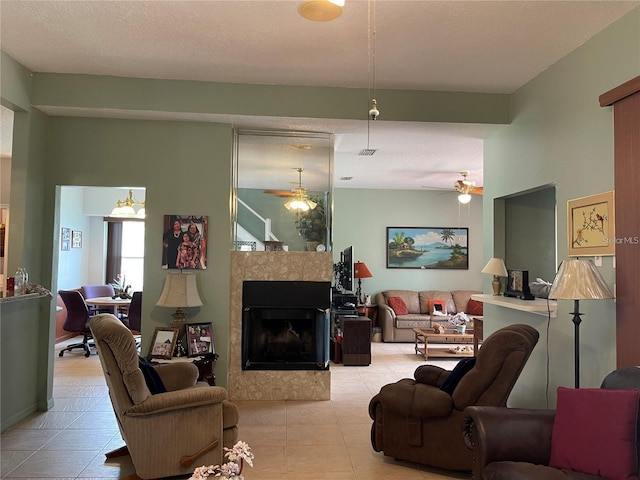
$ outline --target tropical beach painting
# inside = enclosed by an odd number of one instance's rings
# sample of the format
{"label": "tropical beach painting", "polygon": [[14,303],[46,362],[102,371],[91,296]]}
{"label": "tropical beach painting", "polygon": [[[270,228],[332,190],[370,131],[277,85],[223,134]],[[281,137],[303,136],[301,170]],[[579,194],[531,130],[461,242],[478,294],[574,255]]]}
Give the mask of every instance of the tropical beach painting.
{"label": "tropical beach painting", "polygon": [[432,269],[468,269],[468,228],[428,227],[387,227],[387,268]]}

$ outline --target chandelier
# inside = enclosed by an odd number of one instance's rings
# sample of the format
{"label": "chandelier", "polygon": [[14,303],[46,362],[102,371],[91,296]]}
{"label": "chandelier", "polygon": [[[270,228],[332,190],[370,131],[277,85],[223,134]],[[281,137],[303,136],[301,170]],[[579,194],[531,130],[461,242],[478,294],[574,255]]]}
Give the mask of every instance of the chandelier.
{"label": "chandelier", "polygon": [[303,167],[298,167],[297,169],[299,176],[298,186],[292,190],[292,198],[283,205],[289,210],[292,210],[305,212],[314,209],[317,205],[317,203],[309,199],[307,189],[303,188],[301,178]]}
{"label": "chandelier", "polygon": [[[133,192],[130,188],[127,199],[123,200],[118,200],[115,208],[111,211],[110,215],[111,217],[132,218],[145,218],[146,214],[145,205],[145,201],[137,201],[133,196]],[[136,213],[134,206],[141,206]]]}

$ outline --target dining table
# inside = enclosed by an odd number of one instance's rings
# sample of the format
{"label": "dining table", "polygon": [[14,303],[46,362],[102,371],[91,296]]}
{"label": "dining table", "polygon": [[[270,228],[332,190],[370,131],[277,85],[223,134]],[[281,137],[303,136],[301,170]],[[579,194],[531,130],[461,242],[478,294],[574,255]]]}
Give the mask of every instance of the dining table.
{"label": "dining table", "polygon": [[89,306],[100,308],[108,308],[112,307],[115,315],[117,316],[126,314],[128,308],[131,303],[131,298],[125,299],[118,297],[114,298],[106,296],[108,297],[98,297],[87,299],[86,298],[85,303]]}

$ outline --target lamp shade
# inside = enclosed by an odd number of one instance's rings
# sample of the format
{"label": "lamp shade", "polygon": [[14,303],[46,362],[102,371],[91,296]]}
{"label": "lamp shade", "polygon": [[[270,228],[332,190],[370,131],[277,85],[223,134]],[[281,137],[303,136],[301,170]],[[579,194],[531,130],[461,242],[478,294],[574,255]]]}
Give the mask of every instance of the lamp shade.
{"label": "lamp shade", "polygon": [[199,297],[195,273],[169,273],[167,275],[163,291],[159,299],[156,304],[158,306],[175,308],[190,307],[196,307],[204,305]]}
{"label": "lamp shade", "polygon": [[570,299],[574,300],[589,299],[607,299],[614,298],[613,294],[606,284],[604,280],[593,262],[587,259],[564,260],[560,266],[550,290],[549,295],[549,299]]}
{"label": "lamp shade", "polygon": [[464,204],[468,204],[471,200],[472,198],[470,194],[466,193],[463,193],[458,195],[458,199],[459,203]]}
{"label": "lamp shade", "polygon": [[492,257],[481,271],[481,273],[494,275],[501,277],[507,277],[507,270],[503,260],[504,259]]}
{"label": "lamp shade", "polygon": [[373,276],[369,270],[364,262],[358,262],[354,263],[354,278],[358,279],[363,278],[368,278],[373,277]]}

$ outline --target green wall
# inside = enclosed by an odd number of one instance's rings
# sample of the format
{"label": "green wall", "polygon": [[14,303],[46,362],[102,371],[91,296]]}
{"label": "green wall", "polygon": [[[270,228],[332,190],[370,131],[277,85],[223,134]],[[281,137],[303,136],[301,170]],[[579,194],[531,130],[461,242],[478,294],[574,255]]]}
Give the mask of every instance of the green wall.
{"label": "green wall", "polygon": [[[381,190],[359,189],[336,189],[334,193],[334,226],[333,233],[334,261],[339,260],[339,252],[349,245],[354,247],[354,261],[364,261],[374,277],[362,280],[362,289],[369,294],[390,289],[428,290],[433,289],[445,290],[464,289],[482,290],[482,275],[480,271],[484,265],[483,254],[482,197],[476,195],[467,206],[460,206],[454,192]],[[452,270],[386,269],[387,227],[469,227],[469,271]]]}
{"label": "green wall", "polygon": [[[558,236],[557,240],[558,262],[567,259],[566,202],[571,199],[613,190],[613,124],[612,109],[599,107],[598,97],[603,93],[640,74],[640,7],[636,9],[542,73],[512,95],[511,124],[485,141],[484,222],[486,233],[492,229],[494,221],[493,199],[550,184],[556,184]],[[546,406],[545,388],[547,380],[546,363],[549,356],[549,405],[555,405],[555,393],[557,386],[573,386],[573,326],[570,313],[574,304],[569,301],[559,301],[557,318],[551,319],[547,338],[547,318],[492,306],[485,306],[485,334],[511,323],[528,323],[540,330],[541,338],[508,402],[516,406]],[[613,300],[582,301],[580,307],[584,315],[581,327],[581,387],[597,387],[607,373],[615,368],[615,304]],[[610,287],[614,282],[613,257],[605,257],[600,271]],[[491,235],[486,235],[485,258],[494,254],[494,243]],[[531,264],[539,260],[537,252],[526,259]],[[496,255],[501,256],[504,247],[496,242]]]}

